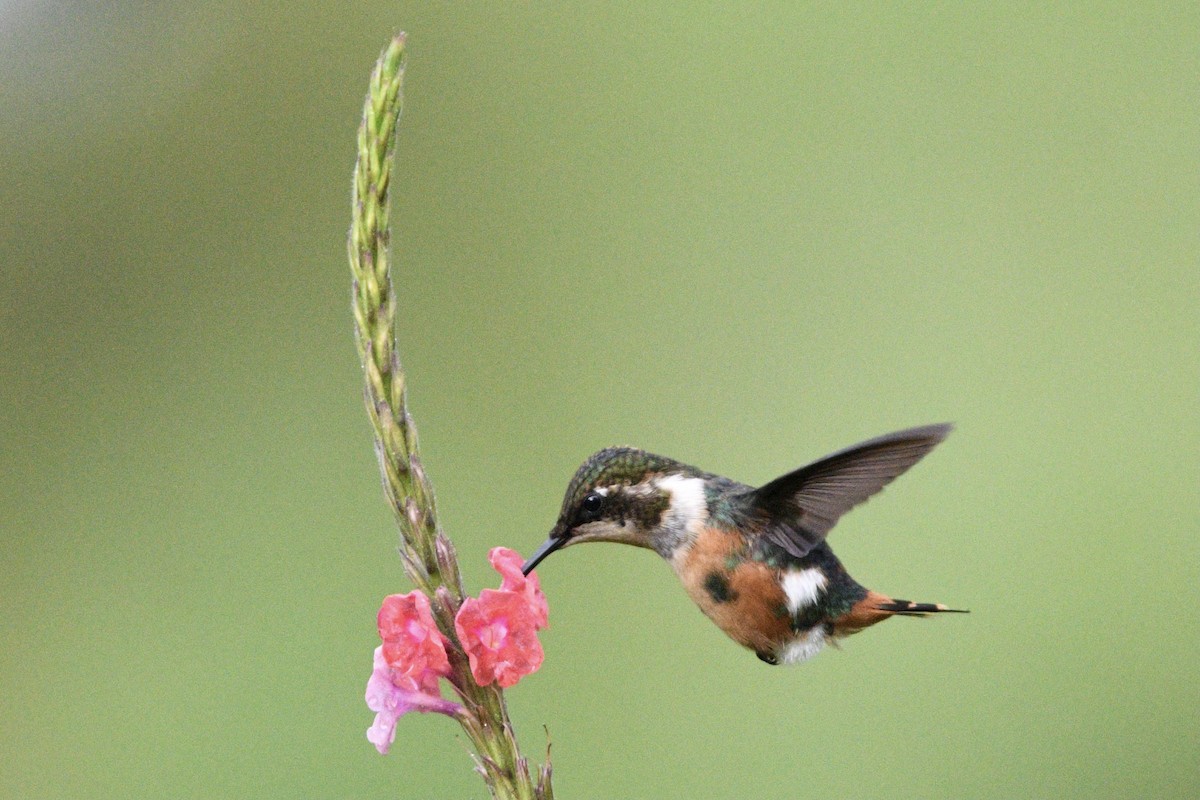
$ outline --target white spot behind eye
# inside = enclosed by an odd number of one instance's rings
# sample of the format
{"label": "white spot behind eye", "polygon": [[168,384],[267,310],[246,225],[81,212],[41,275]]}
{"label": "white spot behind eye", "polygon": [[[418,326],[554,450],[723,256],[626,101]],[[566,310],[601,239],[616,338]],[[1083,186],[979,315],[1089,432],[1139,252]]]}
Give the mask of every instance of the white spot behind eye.
{"label": "white spot behind eye", "polygon": [[704,521],[707,517],[707,504],[704,479],[698,478],[691,478],[680,475],[668,475],[657,480],[656,484],[658,488],[667,490],[670,494],[670,504],[667,514],[669,524],[687,530],[695,523]]}

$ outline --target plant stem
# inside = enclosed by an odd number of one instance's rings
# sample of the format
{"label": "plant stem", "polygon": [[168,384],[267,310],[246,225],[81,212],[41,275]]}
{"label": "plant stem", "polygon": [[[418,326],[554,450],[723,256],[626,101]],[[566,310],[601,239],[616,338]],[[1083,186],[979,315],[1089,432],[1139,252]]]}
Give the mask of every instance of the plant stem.
{"label": "plant stem", "polygon": [[416,428],[407,408],[407,386],[395,344],[396,302],[390,268],[389,191],[396,125],[402,108],[406,36],[398,33],[381,54],[371,77],[359,131],[348,253],[352,276],[352,305],[358,351],[364,372],[364,399],[372,426],[385,495],[400,528],[400,553],[404,569],[417,588],[429,595],[440,628],[450,642],[451,682],[469,713],[457,717],[475,747],[477,767],[495,799],[548,800],[553,797],[548,759],[535,783],[520,751],[507,712],[502,690],[495,683],[482,688],[475,682],[455,630],[454,617],[464,596],[454,545],[438,525],[433,487],[421,464]]}

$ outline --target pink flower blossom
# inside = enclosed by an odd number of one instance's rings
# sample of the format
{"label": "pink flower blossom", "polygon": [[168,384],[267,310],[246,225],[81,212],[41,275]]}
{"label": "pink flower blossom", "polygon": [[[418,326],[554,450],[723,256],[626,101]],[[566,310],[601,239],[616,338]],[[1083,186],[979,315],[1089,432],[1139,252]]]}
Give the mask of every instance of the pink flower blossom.
{"label": "pink flower blossom", "polygon": [[456,629],[468,657],[473,676],[479,685],[487,685],[496,680],[504,689],[513,686],[524,676],[537,670],[542,664],[544,653],[537,636],[536,611],[522,594],[511,591],[486,589],[482,591],[479,598],[469,598],[464,601],[456,617]]}
{"label": "pink flower blossom", "polygon": [[515,550],[497,546],[490,551],[489,560],[494,569],[502,576],[501,590],[517,592],[524,595],[533,614],[538,629],[548,628],[548,603],[541,589],[539,580],[535,574],[523,575],[522,570],[523,559]]}
{"label": "pink flower blossom", "polygon": [[448,676],[450,671],[446,648],[446,641],[433,620],[428,597],[422,592],[415,590],[405,595],[390,595],[384,599],[377,618],[379,634],[383,642],[381,650],[383,658],[392,671],[392,681],[397,687],[410,691],[436,695],[439,677]]}
{"label": "pink flower blossom", "polygon": [[496,547],[489,553],[489,561],[502,577],[501,589],[484,589],[478,598],[466,598],[456,615],[455,628],[468,658],[473,676],[479,685],[488,685],[494,681],[504,688],[512,687],[524,676],[537,670],[543,662],[544,653],[536,632],[548,626],[548,604],[535,575],[525,576],[521,573],[522,557],[509,548]]}
{"label": "pink flower blossom", "polygon": [[[453,716],[463,709],[459,704],[445,699],[436,694],[436,682],[433,693],[407,690],[396,684],[398,676],[395,669],[389,666],[383,654],[383,646],[375,648],[373,672],[367,684],[365,699],[369,709],[376,712],[375,721],[366,733],[368,739],[381,754],[386,754],[394,740],[397,720],[410,711],[425,713],[435,712]],[[406,682],[410,679],[400,678]]]}

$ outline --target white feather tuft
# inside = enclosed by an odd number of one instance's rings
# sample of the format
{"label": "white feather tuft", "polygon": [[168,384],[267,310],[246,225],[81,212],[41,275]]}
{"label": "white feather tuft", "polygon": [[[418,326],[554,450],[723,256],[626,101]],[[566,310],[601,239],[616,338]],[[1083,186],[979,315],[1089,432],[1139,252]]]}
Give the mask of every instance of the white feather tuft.
{"label": "white feather tuft", "polygon": [[790,570],[784,573],[782,580],[782,584],[787,600],[787,607],[790,613],[794,615],[801,609],[813,605],[827,584],[827,577],[818,568],[809,568],[801,570]]}
{"label": "white feather tuft", "polygon": [[670,504],[667,514],[670,526],[693,532],[693,526],[706,520],[708,514],[704,480],[700,478],[669,475],[656,480],[658,488],[667,490],[670,494]]}
{"label": "white feather tuft", "polygon": [[779,664],[796,664],[807,660],[818,654],[823,648],[826,643],[826,635],[822,626],[818,626],[811,629],[780,648],[777,657]]}

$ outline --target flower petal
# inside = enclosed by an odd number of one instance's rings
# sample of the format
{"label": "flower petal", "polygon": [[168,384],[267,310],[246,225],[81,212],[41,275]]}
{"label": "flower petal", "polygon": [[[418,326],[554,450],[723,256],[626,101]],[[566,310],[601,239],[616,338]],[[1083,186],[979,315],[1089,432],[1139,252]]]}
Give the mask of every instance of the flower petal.
{"label": "flower petal", "polygon": [[522,677],[537,670],[544,660],[544,652],[537,637],[538,621],[537,610],[531,606],[524,594],[513,591],[488,589],[481,592],[480,598],[469,598],[464,601],[456,617],[456,629],[468,657],[473,676],[481,686],[496,682],[506,688],[516,684]]}
{"label": "flower petal", "polygon": [[397,685],[408,690],[436,694],[439,677],[448,675],[450,670],[446,649],[446,641],[433,620],[429,600],[424,593],[415,590],[405,595],[390,595],[384,599],[377,617],[378,630],[383,643],[383,656],[386,662],[395,672]]}
{"label": "flower petal", "polygon": [[540,587],[540,582],[535,573],[525,576],[522,572],[523,559],[520,554],[510,548],[496,547],[489,552],[489,560],[494,569],[502,576],[501,589],[516,592],[523,595],[533,612],[537,628],[543,629],[548,627],[548,604],[545,596]]}
{"label": "flower petal", "polygon": [[382,646],[376,648],[374,654],[374,667],[366,688],[365,700],[369,709],[376,712],[375,720],[366,733],[368,739],[381,754],[386,754],[394,740],[397,720],[405,714],[414,711],[425,713],[434,712],[454,716],[462,711],[462,705],[433,694],[408,690],[396,684],[397,672],[385,662]]}

